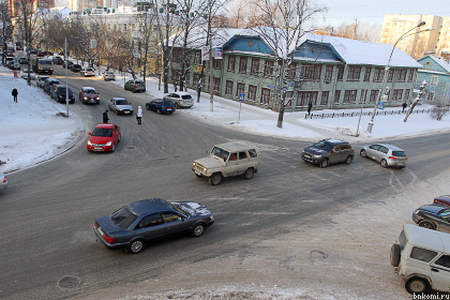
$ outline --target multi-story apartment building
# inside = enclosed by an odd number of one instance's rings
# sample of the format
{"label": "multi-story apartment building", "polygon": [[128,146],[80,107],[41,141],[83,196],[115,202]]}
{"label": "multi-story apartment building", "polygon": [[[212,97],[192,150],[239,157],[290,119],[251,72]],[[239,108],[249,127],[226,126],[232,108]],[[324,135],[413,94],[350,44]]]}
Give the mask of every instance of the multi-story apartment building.
{"label": "multi-story apartment building", "polygon": [[[32,0],[33,8],[35,11],[38,6],[41,7],[51,8],[55,6],[55,0]],[[20,3],[18,1],[14,0],[8,0],[9,15],[14,17],[15,16],[19,13],[18,11]]]}
{"label": "multi-story apartment building", "polygon": [[[404,51],[415,59],[419,59],[425,55],[431,54],[440,57],[450,56],[450,17],[445,18],[433,15],[408,15],[396,14],[394,15],[385,15],[380,39],[380,43],[387,43],[393,45],[397,43],[396,47]],[[426,25],[418,28],[414,28],[422,21],[426,21]],[[412,30],[408,34],[401,38],[408,30]],[[425,31],[425,29],[434,29],[430,31]]]}
{"label": "multi-story apartment building", "polygon": [[[390,67],[385,86],[381,86],[385,72],[385,67],[393,47],[386,44],[365,42],[343,38],[310,34],[305,36],[289,55],[295,56],[287,73],[288,83],[281,88],[277,79],[279,64],[273,49],[268,41],[251,29],[220,29],[215,35],[214,45],[222,45],[223,59],[213,59],[211,80],[213,93],[236,101],[243,94],[245,102],[258,106],[278,110],[277,94],[278,89],[285,89],[289,101],[287,110],[305,110],[311,101],[316,108],[341,108],[370,107],[377,103],[380,89],[389,89],[388,97],[382,101],[388,106],[399,106],[405,101],[414,100],[413,88],[416,81],[417,71],[421,66],[418,62],[399,49],[395,49],[390,60]],[[190,65],[184,80],[187,86],[196,89],[202,72],[201,50],[205,37],[192,35],[191,40],[197,42],[190,44]],[[181,64],[185,60],[186,52],[179,48],[174,50],[172,61],[171,79],[175,84],[179,79],[182,69]],[[206,64],[204,83],[205,90],[209,91],[209,64]]]}
{"label": "multi-story apartment building", "polygon": [[106,9],[112,11],[116,11],[118,7],[133,7],[135,0],[69,0],[68,5],[70,9],[84,13],[90,13],[94,12],[98,8],[102,9]]}

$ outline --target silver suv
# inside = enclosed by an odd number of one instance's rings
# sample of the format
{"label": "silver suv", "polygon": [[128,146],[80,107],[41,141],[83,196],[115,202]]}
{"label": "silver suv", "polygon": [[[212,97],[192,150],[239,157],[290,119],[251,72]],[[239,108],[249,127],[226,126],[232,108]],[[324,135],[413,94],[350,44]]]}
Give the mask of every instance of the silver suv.
{"label": "silver suv", "polygon": [[243,175],[245,179],[251,179],[258,169],[258,158],[255,146],[245,141],[232,141],[226,143],[215,145],[210,152],[208,157],[203,158],[196,160],[192,163],[192,169],[198,177],[205,177],[209,179],[210,184],[214,186],[220,184],[222,178],[234,176]]}
{"label": "silver suv", "polygon": [[344,162],[349,165],[353,160],[355,151],[352,147],[349,142],[338,139],[327,138],[321,140],[313,145],[304,149],[302,153],[302,159],[310,163],[318,165],[323,168],[324,168],[331,164]]}
{"label": "silver suv", "polygon": [[379,162],[382,167],[398,167],[402,168],[406,167],[408,158],[404,150],[396,146],[389,144],[374,144],[362,147],[360,151],[360,157],[366,157],[372,159],[377,162]]}
{"label": "silver suv", "polygon": [[194,103],[192,97],[189,93],[185,92],[174,92],[168,94],[163,97],[164,100],[169,100],[173,102],[175,104],[176,108],[188,108],[192,107]]}

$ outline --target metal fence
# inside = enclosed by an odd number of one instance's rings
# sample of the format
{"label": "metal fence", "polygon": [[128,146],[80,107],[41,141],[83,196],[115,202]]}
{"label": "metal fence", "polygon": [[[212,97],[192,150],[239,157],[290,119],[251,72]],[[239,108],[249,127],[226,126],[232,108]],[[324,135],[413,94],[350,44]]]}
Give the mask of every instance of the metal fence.
{"label": "metal fence", "polygon": [[[343,112],[321,113],[311,113],[310,115],[306,114],[305,115],[305,119],[323,119],[330,118],[351,117],[368,116],[372,116],[373,111],[365,112],[355,111],[353,112]],[[375,115],[375,116],[379,116],[379,115],[383,116],[390,115],[401,115],[407,113],[406,109],[403,113],[402,110],[391,110],[389,111],[377,111]],[[413,114],[426,113],[430,113],[432,109],[417,109],[412,112]]]}

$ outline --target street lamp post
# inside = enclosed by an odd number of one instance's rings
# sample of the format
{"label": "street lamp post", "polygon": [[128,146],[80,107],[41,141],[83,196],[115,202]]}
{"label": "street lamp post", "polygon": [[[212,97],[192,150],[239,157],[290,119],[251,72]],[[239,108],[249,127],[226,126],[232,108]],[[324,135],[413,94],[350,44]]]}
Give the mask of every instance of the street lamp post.
{"label": "street lamp post", "polygon": [[[411,35],[420,33],[422,31],[420,31],[410,34],[409,33],[417,28],[419,28],[427,23],[423,21],[417,25],[404,33],[400,36],[394,44],[391,52],[386,66],[385,69],[382,81],[381,86],[378,93],[377,99],[375,102],[374,108],[371,117],[370,122],[369,120],[367,131],[371,134],[374,123],[374,120],[378,104],[380,101],[382,97],[383,90],[386,84],[390,68],[390,66],[393,54],[397,44],[403,39]],[[385,94],[387,94],[389,90],[387,88]]]}

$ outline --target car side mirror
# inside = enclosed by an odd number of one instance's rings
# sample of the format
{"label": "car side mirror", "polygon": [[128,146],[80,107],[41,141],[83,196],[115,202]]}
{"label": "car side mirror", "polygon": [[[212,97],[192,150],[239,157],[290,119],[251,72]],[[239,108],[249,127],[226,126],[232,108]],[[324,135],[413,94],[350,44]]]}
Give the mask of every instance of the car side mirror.
{"label": "car side mirror", "polygon": [[92,135],[91,131],[90,133],[89,131],[88,135]]}

